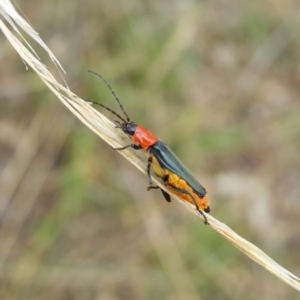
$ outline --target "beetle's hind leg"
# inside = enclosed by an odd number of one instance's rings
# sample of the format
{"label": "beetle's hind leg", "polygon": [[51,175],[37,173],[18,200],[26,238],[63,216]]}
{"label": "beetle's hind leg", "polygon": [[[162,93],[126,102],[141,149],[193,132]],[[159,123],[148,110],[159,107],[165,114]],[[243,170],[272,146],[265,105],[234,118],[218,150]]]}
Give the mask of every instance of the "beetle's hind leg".
{"label": "beetle's hind leg", "polygon": [[209,225],[209,224],[205,215],[202,210],[201,211],[197,203],[192,194],[188,191],[184,189],[175,187],[171,185],[166,183],[167,186],[177,192],[184,194],[189,195],[194,203],[195,207],[196,205],[196,210],[202,215],[204,219],[204,223],[207,225]]}

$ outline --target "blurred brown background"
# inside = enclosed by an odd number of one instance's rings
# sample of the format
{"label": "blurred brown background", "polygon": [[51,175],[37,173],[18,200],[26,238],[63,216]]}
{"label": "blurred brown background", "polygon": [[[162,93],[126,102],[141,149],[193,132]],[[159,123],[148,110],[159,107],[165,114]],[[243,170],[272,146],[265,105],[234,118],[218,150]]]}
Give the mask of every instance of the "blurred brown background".
{"label": "blurred brown background", "polygon": [[[100,73],[110,82],[133,120],[148,128],[171,147],[207,189],[211,200],[211,214],[252,242],[293,273],[300,276],[300,154],[300,119],[299,2],[290,0],[219,1],[91,1],[67,0],[61,1],[17,0],[27,18],[67,70],[66,80],[71,90],[83,97],[93,99],[119,111],[117,104],[102,81],[86,71],[91,69]],[[158,191],[146,192],[147,179],[74,117],[55,97],[31,70],[27,71],[14,49],[1,33],[0,73],[0,299],[84,300],[93,299],[300,299],[297,292],[254,263],[175,201],[169,205]],[[44,52],[32,41],[33,46],[52,72],[56,70]],[[103,112],[113,120],[113,115]]]}

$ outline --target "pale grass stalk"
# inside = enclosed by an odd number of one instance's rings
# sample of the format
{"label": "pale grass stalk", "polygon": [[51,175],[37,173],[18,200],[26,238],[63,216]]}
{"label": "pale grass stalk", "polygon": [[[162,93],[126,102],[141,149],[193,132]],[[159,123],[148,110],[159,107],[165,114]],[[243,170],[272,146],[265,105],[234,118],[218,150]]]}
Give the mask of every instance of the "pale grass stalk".
{"label": "pale grass stalk", "polygon": [[[68,109],[89,128],[109,144],[113,147],[121,147],[128,144],[128,137],[118,129],[116,129],[114,124],[104,116],[76,95],[56,81],[55,79],[47,69],[19,40],[7,27],[4,22],[0,18],[0,27],[7,38],[26,64],[32,68],[41,79]],[[262,251],[251,243],[241,237],[224,224],[220,222],[211,216],[206,214],[210,227],[220,234],[237,248],[277,277],[294,288],[300,291],[300,279],[278,264]],[[41,40],[36,33],[31,27],[13,8],[9,0],[1,0],[0,5],[0,13],[10,24],[20,36],[24,40],[16,29],[15,24],[19,26],[37,41],[49,54],[54,63],[60,67],[58,61],[47,46]],[[146,166],[146,160],[142,153],[128,149],[119,153],[123,156],[145,174]],[[200,218],[202,218],[197,212],[194,206],[182,200],[175,195],[172,195],[189,210]],[[154,178],[155,183],[163,189],[167,191],[158,179]]]}

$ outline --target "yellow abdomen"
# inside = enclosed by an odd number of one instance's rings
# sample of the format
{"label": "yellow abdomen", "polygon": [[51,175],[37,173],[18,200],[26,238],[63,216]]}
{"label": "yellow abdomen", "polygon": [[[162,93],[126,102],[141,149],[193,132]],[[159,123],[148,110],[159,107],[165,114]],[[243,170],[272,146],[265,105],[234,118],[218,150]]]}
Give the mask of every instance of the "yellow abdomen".
{"label": "yellow abdomen", "polygon": [[182,199],[191,203],[194,204],[194,202],[190,195],[175,190],[171,187],[178,188],[179,188],[189,192],[193,197],[201,210],[204,210],[208,208],[210,203],[209,199],[206,196],[202,197],[195,193],[191,186],[182,178],[178,175],[166,169],[161,168],[155,157],[153,157],[153,162],[152,164],[155,174],[161,178],[165,176],[169,179],[168,180],[163,182],[169,190],[177,195]]}

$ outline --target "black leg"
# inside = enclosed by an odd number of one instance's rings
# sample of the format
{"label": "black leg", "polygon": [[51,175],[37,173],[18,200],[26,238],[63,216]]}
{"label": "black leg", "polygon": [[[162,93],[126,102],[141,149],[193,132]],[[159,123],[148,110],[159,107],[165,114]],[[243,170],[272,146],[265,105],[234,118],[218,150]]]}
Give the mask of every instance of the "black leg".
{"label": "black leg", "polygon": [[[161,191],[163,195],[167,202],[171,202],[171,198],[169,194],[162,189],[161,190]],[[150,186],[147,188],[147,192],[148,191],[152,189],[160,189],[160,187],[158,186]]]}
{"label": "black leg", "polygon": [[161,191],[163,195],[167,202],[171,202],[171,198],[169,194],[162,189],[161,190]]}
{"label": "black leg", "polygon": [[153,160],[152,157],[154,155],[150,154],[149,153],[148,161],[147,170],[148,180],[150,185],[154,184],[153,183],[151,176],[151,170],[150,172],[151,168],[151,165]]}
{"label": "black leg", "polygon": [[143,148],[139,145],[133,144],[129,144],[131,145],[127,145],[123,147],[117,148],[111,148],[114,150],[120,150],[118,151],[123,150],[130,147],[136,150],[139,150]]}
{"label": "black leg", "polygon": [[147,189],[147,191],[150,191],[152,189],[158,189],[161,187],[157,186],[148,186]]}
{"label": "black leg", "polygon": [[168,185],[168,187],[178,192],[189,195],[193,201],[195,206],[196,206],[196,210],[204,217],[204,222],[207,226],[209,224],[206,217],[202,211],[203,210],[200,210],[198,205],[194,198],[190,192],[184,189],[178,188],[171,185]]}

